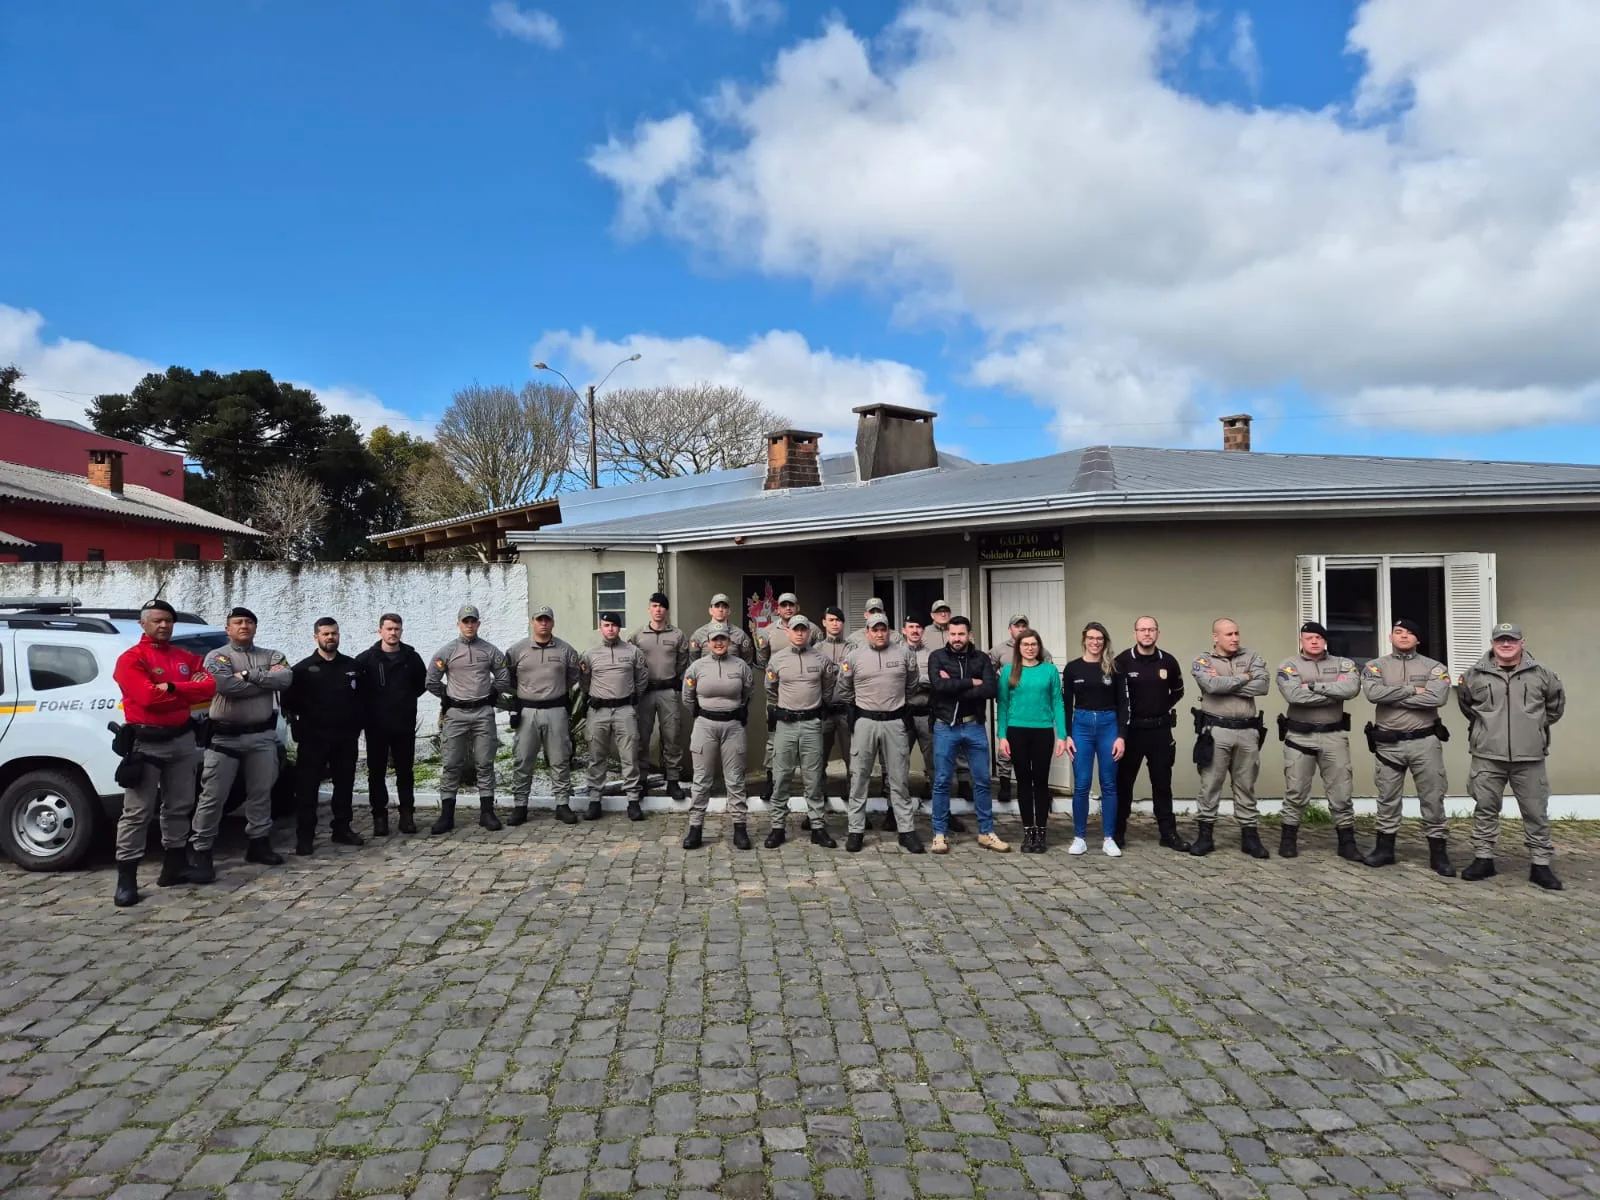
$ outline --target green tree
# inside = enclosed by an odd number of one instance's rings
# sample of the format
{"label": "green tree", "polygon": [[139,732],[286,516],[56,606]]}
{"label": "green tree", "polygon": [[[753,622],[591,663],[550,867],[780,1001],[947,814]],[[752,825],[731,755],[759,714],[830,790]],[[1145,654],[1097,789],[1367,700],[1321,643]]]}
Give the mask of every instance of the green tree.
{"label": "green tree", "polygon": [[11,412],[38,419],[42,414],[38,403],[20,390],[17,385],[25,375],[14,363],[0,368],[0,411]]}

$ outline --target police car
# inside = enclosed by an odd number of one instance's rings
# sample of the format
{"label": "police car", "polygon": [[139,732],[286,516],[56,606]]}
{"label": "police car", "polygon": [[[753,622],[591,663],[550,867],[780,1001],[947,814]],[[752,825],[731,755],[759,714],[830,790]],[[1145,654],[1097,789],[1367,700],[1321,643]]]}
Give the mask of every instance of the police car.
{"label": "police car", "polygon": [[[98,840],[112,831],[122,803],[122,790],[113,779],[118,764],[107,723],[123,721],[120,694],[112,676],[118,657],[142,636],[136,609],[87,608],[71,597],[0,598],[0,847],[12,861],[29,870],[65,870],[82,862]],[[227,641],[225,631],[190,613],[178,613],[172,643],[201,656]],[[292,788],[282,747],[273,807],[275,817],[292,807]],[[224,806],[229,812],[242,801],[242,780]]]}

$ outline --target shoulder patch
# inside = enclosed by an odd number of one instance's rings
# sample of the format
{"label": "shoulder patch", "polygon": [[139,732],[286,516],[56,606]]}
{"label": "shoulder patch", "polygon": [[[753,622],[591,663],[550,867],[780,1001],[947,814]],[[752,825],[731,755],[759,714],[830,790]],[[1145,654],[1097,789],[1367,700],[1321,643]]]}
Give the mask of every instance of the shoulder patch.
{"label": "shoulder patch", "polygon": [[848,675],[853,673],[850,663],[847,660],[839,664],[839,669],[842,674]]}
{"label": "shoulder patch", "polygon": [[685,685],[691,688],[693,688],[697,686],[695,674],[686,674],[684,678]]}
{"label": "shoulder patch", "polygon": [[1442,665],[1437,665],[1431,673],[1432,678],[1440,678],[1449,679],[1449,674],[1447,668]]}
{"label": "shoulder patch", "polygon": [[765,673],[766,680],[770,683],[774,683],[778,682],[778,677],[775,671],[769,667]]}
{"label": "shoulder patch", "polygon": [[1376,676],[1381,676],[1381,670],[1378,664],[1377,660],[1371,660],[1366,666],[1367,672]]}
{"label": "shoulder patch", "polygon": [[441,670],[445,668],[445,661],[441,658],[435,658],[435,666]]}
{"label": "shoulder patch", "polygon": [[1279,675],[1292,677],[1297,675],[1297,672],[1293,666],[1285,664],[1279,668]]}
{"label": "shoulder patch", "polygon": [[1194,660],[1196,665],[1205,666],[1210,664],[1208,658],[1204,656],[1200,656]]}
{"label": "shoulder patch", "polygon": [[1351,659],[1340,659],[1340,664],[1341,670],[1348,671],[1355,669],[1355,665]]}
{"label": "shoulder patch", "polygon": [[222,664],[229,664],[231,659],[226,655],[219,654],[215,655],[215,662]]}
{"label": "shoulder patch", "polygon": [[1464,686],[1465,680],[1465,674],[1463,673],[1457,676],[1456,681],[1456,686]]}

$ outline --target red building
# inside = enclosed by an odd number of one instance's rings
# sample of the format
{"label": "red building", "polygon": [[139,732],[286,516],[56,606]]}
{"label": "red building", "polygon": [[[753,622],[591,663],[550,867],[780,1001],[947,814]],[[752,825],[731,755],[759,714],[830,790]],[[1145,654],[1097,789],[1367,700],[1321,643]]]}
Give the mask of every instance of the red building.
{"label": "red building", "polygon": [[79,425],[0,413],[0,562],[101,561],[156,559],[222,559],[225,536],[256,536],[253,530],[184,501],[182,456],[99,435]]}

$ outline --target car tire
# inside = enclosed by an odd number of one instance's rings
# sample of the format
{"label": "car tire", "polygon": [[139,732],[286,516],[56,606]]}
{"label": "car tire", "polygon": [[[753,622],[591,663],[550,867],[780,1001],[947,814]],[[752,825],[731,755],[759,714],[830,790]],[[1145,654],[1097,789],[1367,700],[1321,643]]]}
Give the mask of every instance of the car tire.
{"label": "car tire", "polygon": [[62,871],[78,866],[92,851],[104,816],[100,801],[79,777],[67,771],[42,769],[26,772],[11,783],[0,796],[0,846],[14,863],[30,871]]}

